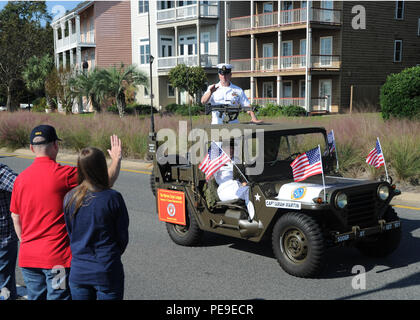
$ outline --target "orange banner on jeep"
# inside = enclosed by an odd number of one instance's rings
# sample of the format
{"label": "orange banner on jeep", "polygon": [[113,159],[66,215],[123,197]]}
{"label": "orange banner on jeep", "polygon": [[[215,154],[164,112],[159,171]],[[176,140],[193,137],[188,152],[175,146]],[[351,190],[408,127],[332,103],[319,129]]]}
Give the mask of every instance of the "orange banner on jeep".
{"label": "orange banner on jeep", "polygon": [[161,221],[173,223],[175,224],[186,225],[185,204],[185,196],[184,192],[162,189],[157,189],[157,196],[158,206],[159,220]]}

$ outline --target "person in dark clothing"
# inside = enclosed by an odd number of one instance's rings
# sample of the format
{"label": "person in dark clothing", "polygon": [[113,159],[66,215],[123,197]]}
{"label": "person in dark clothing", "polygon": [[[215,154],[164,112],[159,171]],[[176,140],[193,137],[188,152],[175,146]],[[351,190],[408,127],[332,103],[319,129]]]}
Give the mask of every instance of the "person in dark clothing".
{"label": "person in dark clothing", "polygon": [[17,298],[15,272],[18,248],[18,239],[14,230],[11,214],[9,210],[12,190],[17,175],[14,171],[4,164],[0,163],[0,300],[7,299],[13,300]]}
{"label": "person in dark clothing", "polygon": [[78,177],[79,185],[68,193],[64,199],[64,214],[67,230],[69,235],[72,254],[69,283],[72,300],[123,300],[124,288],[124,272],[121,257],[128,244],[128,232],[129,218],[125,203],[120,193],[110,188],[106,162],[103,152],[98,149],[90,147],[81,150],[78,160]]}

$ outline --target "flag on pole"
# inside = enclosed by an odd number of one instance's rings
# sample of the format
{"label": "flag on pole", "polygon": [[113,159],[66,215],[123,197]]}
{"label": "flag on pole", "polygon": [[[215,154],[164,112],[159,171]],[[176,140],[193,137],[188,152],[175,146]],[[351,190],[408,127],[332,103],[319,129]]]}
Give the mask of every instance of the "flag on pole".
{"label": "flag on pole", "polygon": [[332,129],[328,134],[327,137],[329,150],[331,154],[332,153],[335,152],[336,148],[335,141],[334,133]]}
{"label": "flag on pole", "polygon": [[376,145],[374,146],[376,147],[371,150],[366,159],[366,163],[375,167],[376,168],[378,168],[384,165],[386,163],[385,162],[381,147],[379,140],[379,138],[377,138]]}
{"label": "flag on pole", "polygon": [[319,146],[306,152],[298,156],[291,164],[293,175],[294,181],[298,182],[304,180],[309,177],[315,175],[319,174],[323,174],[322,161],[320,148]]}
{"label": "flag on pole", "polygon": [[228,156],[216,143],[212,141],[207,154],[203,161],[199,164],[199,168],[205,175],[207,182],[210,178],[216,172],[223,166],[231,160]]}

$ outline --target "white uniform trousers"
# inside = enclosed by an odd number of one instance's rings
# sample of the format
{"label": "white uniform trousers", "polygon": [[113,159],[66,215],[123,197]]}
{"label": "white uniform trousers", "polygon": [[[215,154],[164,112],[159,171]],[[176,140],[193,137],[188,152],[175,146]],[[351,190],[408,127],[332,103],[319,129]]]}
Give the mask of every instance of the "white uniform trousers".
{"label": "white uniform trousers", "polygon": [[253,204],[249,199],[249,186],[243,186],[236,180],[228,180],[219,185],[217,191],[219,197],[221,201],[226,201],[238,199],[242,199],[245,201],[250,219],[253,220],[255,214],[255,210]]}

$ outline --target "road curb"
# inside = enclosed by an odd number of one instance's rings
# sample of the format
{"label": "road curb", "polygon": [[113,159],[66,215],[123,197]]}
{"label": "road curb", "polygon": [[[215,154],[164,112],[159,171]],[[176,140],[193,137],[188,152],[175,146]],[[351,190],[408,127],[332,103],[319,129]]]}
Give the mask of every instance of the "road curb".
{"label": "road curb", "polygon": [[[153,163],[141,160],[129,159],[122,159],[121,164],[121,170],[131,172],[150,174],[153,168]],[[4,148],[0,148],[0,156],[12,156],[24,158],[29,159],[34,159],[35,157],[32,151],[28,149],[18,149],[11,152]],[[77,166],[77,154],[66,153],[65,151],[60,151],[57,157],[57,162]]]}

